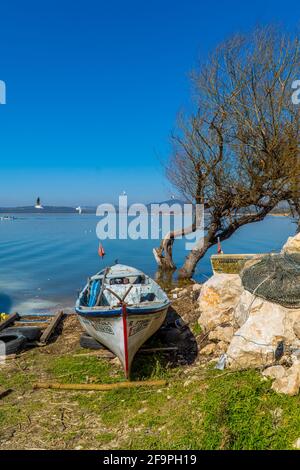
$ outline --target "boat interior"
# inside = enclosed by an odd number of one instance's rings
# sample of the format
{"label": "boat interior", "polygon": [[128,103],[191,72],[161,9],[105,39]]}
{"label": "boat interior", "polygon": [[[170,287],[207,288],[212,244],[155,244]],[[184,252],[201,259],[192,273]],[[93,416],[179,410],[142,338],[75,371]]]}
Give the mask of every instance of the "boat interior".
{"label": "boat interior", "polygon": [[[107,275],[100,273],[90,279],[80,298],[80,303],[81,307],[87,307],[91,308],[100,307],[114,307],[119,306],[123,301],[128,305],[143,305],[156,303],[160,304],[168,301],[167,296],[153,280],[141,273],[129,273],[125,275],[113,274]],[[102,286],[104,278],[104,286]]]}

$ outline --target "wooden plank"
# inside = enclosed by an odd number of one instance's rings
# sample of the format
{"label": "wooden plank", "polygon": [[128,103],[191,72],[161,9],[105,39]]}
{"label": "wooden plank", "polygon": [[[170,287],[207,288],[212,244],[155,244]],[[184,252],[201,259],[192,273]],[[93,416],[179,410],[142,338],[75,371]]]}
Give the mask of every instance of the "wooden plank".
{"label": "wooden plank", "polygon": [[138,352],[146,353],[163,352],[177,351],[178,349],[178,347],[157,347],[155,348],[144,348],[139,350]]}
{"label": "wooden plank", "polygon": [[20,315],[16,312],[11,314],[10,314],[7,319],[0,323],[0,331],[1,331],[7,327],[12,324],[16,321],[20,319]]}
{"label": "wooden plank", "polygon": [[73,384],[51,383],[38,383],[34,384],[33,389],[47,389],[70,390],[78,390],[101,391],[106,391],[116,389],[129,388],[159,386],[165,386],[168,382],[165,380],[154,380],[150,381],[143,381],[123,382],[107,384]]}
{"label": "wooden plank", "polygon": [[39,344],[43,345],[47,344],[48,341],[63,317],[65,312],[61,311],[57,313],[51,321],[48,327],[46,328],[41,337],[40,340]]}
{"label": "wooden plank", "polygon": [[15,326],[18,327],[34,327],[38,327],[45,330],[47,326],[48,324],[49,326],[49,322],[35,322],[31,323],[25,322],[16,322]]}

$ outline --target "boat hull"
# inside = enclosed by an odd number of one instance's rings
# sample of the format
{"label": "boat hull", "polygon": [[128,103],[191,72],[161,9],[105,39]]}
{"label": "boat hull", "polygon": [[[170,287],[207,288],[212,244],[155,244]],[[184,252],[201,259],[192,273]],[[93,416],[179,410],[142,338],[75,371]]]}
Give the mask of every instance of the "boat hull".
{"label": "boat hull", "polygon": [[133,360],[136,353],[145,341],[153,335],[162,325],[166,317],[168,306],[161,307],[163,308],[144,311],[140,309],[120,308],[106,315],[104,312],[92,312],[83,314],[77,312],[81,324],[88,334],[112,351],[120,360],[125,372],[126,377],[129,377]]}

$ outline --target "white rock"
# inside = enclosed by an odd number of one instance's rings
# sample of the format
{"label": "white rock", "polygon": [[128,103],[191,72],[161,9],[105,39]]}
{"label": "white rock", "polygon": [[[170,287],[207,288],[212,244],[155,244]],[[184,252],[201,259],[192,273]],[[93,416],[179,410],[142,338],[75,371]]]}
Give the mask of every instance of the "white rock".
{"label": "white rock", "polygon": [[229,326],[225,327],[218,326],[215,330],[212,330],[209,334],[208,339],[211,340],[215,340],[230,343],[234,333],[234,331],[233,327]]}
{"label": "white rock", "polygon": [[293,447],[297,449],[300,449],[300,438],[298,438],[294,443]]}
{"label": "white rock", "polygon": [[281,253],[299,253],[300,251],[300,232],[293,237],[289,237],[287,241],[282,248]]}
{"label": "white rock", "polygon": [[200,291],[202,287],[202,284],[198,284],[196,282],[193,286],[193,288],[192,288],[194,292]]}
{"label": "white rock", "polygon": [[300,320],[298,321],[296,321],[293,326],[293,329],[295,334],[298,339],[300,339]]}
{"label": "white rock", "polygon": [[188,289],[184,288],[186,289],[183,289],[179,291],[179,296],[181,296],[179,297],[184,296],[188,294]]}
{"label": "white rock", "polygon": [[217,350],[218,354],[222,354],[226,352],[228,348],[228,343],[224,341],[219,341],[217,344]]}
{"label": "white rock", "polygon": [[202,349],[201,348],[200,354],[205,355],[210,355],[214,353],[216,349],[216,344],[212,343],[211,343],[207,345]]}
{"label": "white rock", "polygon": [[287,370],[285,375],[281,378],[275,380],[272,385],[272,389],[278,393],[286,394],[291,396],[295,396],[299,393],[300,385],[300,362],[294,364]]}
{"label": "white rock", "polygon": [[284,341],[286,346],[298,347],[299,341],[294,332],[293,327],[296,321],[300,320],[300,309],[289,309],[273,303],[263,300],[252,295],[252,301],[250,306],[248,319],[234,335],[227,351],[228,357],[228,365],[232,368],[244,368],[271,365],[274,361],[274,353],[279,341]]}
{"label": "white rock", "polygon": [[240,276],[235,274],[214,274],[207,282],[203,284],[198,301],[201,314],[199,321],[199,323],[205,332],[206,331],[214,328],[222,323],[229,322],[232,318],[233,311],[238,302],[243,289],[241,283]]}
{"label": "white rock", "polygon": [[116,366],[121,366],[121,363],[119,358],[117,357],[116,357],[111,360],[111,364],[115,365]]}
{"label": "white rock", "polygon": [[[240,327],[245,323],[249,316],[249,314],[253,301],[253,296],[251,293],[244,289],[241,295],[238,303],[234,311],[234,320],[236,324]],[[258,298],[257,301],[258,303]]]}
{"label": "white rock", "polygon": [[275,379],[283,378],[286,373],[286,371],[283,366],[279,365],[275,365],[277,366],[271,366],[265,369],[262,373],[263,376],[268,377]]}

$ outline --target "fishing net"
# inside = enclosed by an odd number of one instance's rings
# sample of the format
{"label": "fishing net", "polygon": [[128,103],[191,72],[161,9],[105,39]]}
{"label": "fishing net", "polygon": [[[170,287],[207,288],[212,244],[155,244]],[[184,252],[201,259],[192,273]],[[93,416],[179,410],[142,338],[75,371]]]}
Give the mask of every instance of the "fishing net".
{"label": "fishing net", "polygon": [[245,268],[241,274],[242,282],[245,289],[259,297],[271,302],[276,303],[288,308],[295,308],[300,307],[300,254],[294,253],[292,254],[275,254],[267,255],[254,264]]}

